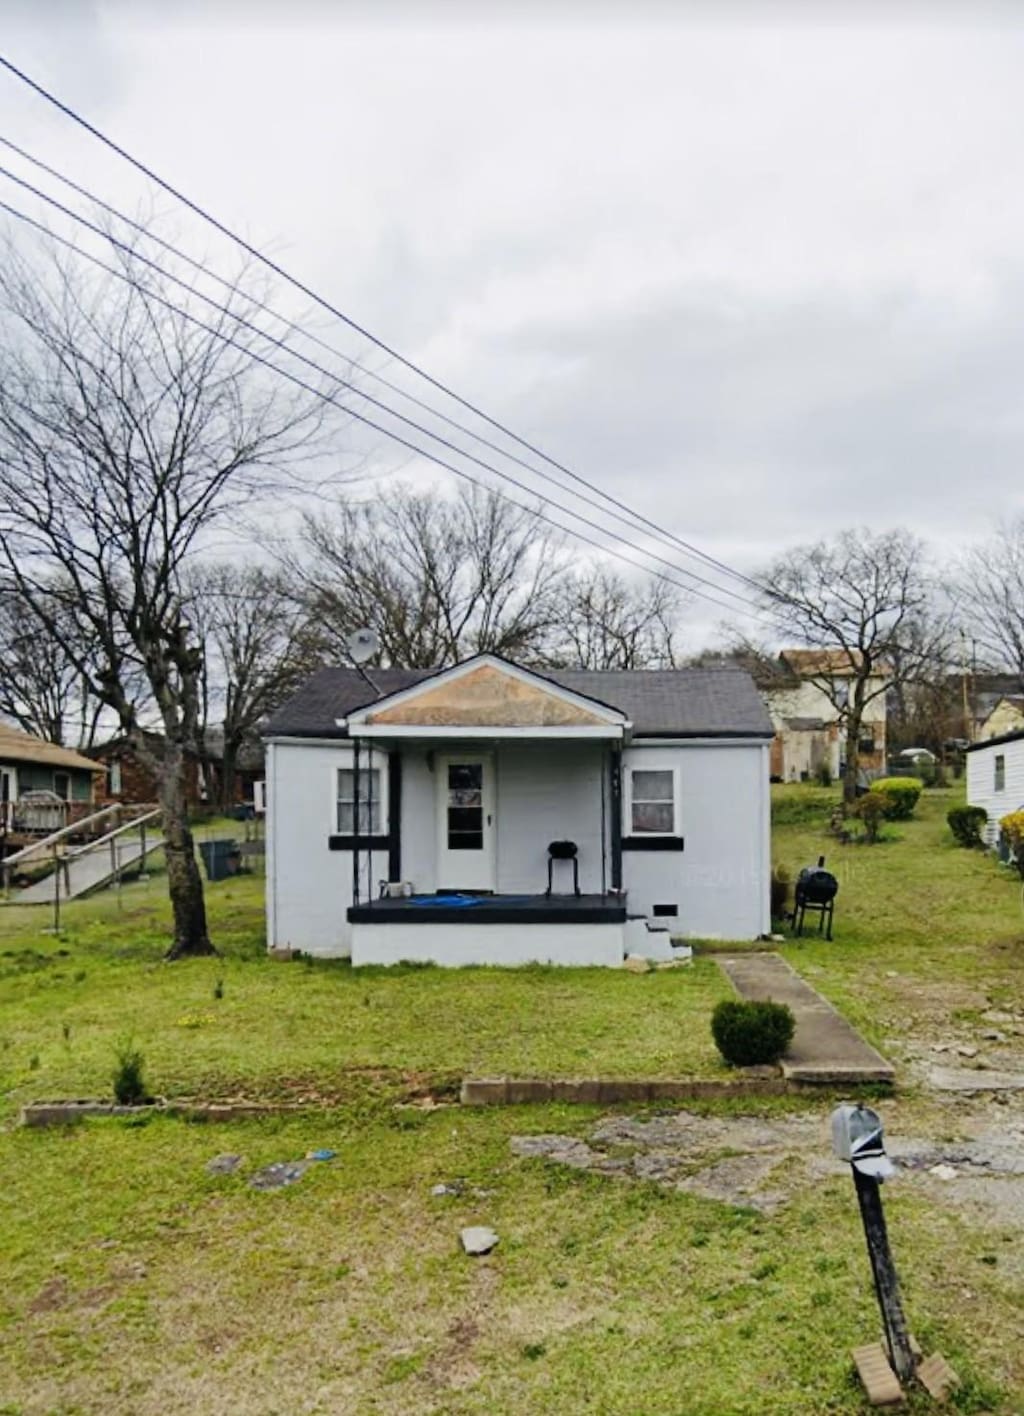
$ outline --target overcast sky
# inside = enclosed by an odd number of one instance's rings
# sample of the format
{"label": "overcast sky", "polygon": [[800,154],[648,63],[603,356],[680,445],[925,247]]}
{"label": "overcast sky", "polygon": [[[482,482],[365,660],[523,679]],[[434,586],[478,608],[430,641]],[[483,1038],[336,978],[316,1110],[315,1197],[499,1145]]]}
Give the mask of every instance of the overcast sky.
{"label": "overcast sky", "polygon": [[[205,6],[2,1],[6,55],[380,336],[576,470],[714,555],[752,571],[783,546],[852,524],[905,525],[936,543],[943,555],[1023,507],[1024,333],[1024,6],[948,5],[569,6],[451,7],[209,1]],[[0,131],[119,203],[144,201],[145,184],[7,76],[0,75]],[[197,252],[230,259],[163,197],[158,204]],[[360,358],[368,345],[332,330]]]}

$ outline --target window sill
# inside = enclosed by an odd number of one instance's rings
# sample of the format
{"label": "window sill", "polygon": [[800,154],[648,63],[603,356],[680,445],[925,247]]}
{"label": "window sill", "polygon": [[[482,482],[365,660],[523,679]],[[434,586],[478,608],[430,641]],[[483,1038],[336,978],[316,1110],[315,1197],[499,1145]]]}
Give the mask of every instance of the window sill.
{"label": "window sill", "polygon": [[[387,851],[390,844],[390,837],[385,834],[376,834],[372,836],[360,835],[358,839],[358,849],[363,850],[371,849],[378,851]],[[328,838],[328,848],[332,851],[352,851],[356,844],[356,838],[351,835],[330,834]]]}
{"label": "window sill", "polygon": [[622,851],[669,851],[682,852],[685,847],[685,839],[680,836],[661,836],[652,834],[626,836],[622,838],[621,845]]}

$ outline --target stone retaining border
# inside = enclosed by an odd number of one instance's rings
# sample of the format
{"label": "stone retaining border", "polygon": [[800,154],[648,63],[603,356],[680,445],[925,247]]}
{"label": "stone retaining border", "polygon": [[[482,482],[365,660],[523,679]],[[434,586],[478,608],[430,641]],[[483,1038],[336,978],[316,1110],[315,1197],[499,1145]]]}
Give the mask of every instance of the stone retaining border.
{"label": "stone retaining border", "polygon": [[124,1105],[96,1100],[34,1102],[26,1105],[21,1109],[21,1124],[37,1128],[75,1124],[91,1117],[136,1117],[154,1114],[169,1115],[197,1122],[211,1122],[259,1119],[270,1116],[300,1112],[311,1108],[288,1103],[203,1103],[160,1101],[143,1105]]}
{"label": "stone retaining border", "polygon": [[461,1085],[460,1100],[463,1105],[479,1106],[561,1102],[589,1104],[637,1104],[658,1101],[678,1101],[789,1094],[807,1089],[778,1076],[768,1077],[752,1077],[730,1080],[658,1079],[563,1079],[465,1078]]}

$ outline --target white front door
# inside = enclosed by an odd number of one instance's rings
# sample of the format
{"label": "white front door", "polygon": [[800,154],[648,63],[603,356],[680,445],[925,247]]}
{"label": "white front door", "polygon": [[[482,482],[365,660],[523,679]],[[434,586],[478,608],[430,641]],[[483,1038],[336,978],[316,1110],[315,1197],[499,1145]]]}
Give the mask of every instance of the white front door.
{"label": "white front door", "polygon": [[495,887],[494,774],[493,759],[486,754],[466,754],[439,757],[437,771],[439,819],[438,824],[438,886],[439,890],[492,891]]}

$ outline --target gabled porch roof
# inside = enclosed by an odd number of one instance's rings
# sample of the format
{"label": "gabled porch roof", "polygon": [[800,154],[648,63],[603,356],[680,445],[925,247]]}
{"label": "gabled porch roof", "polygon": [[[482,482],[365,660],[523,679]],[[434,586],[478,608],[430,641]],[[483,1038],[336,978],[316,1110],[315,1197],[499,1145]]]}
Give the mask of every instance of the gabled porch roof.
{"label": "gabled porch roof", "polygon": [[595,739],[622,743],[633,726],[622,711],[564,686],[538,673],[516,666],[494,655],[481,654],[359,708],[336,722],[353,738],[392,740],[406,738],[445,740],[524,738],[529,739]]}

